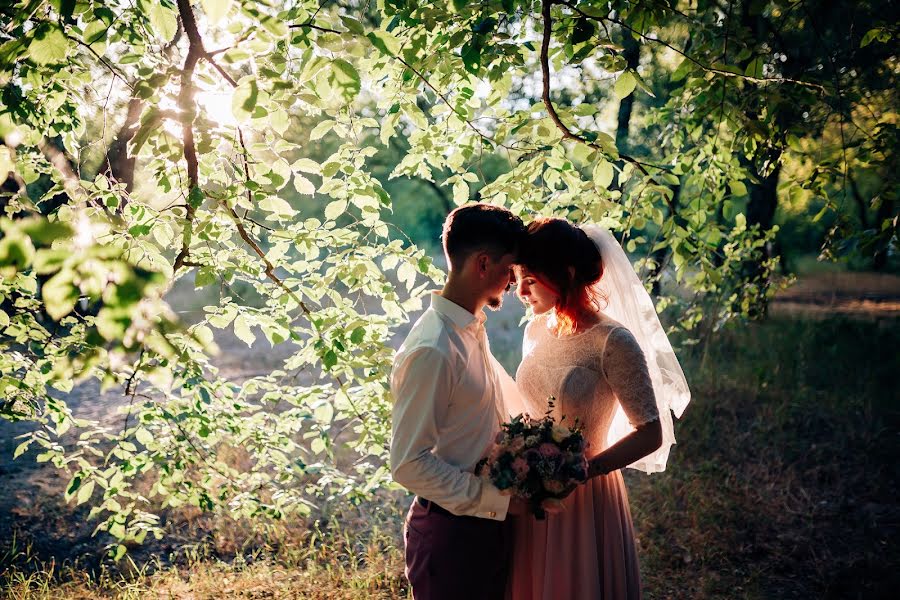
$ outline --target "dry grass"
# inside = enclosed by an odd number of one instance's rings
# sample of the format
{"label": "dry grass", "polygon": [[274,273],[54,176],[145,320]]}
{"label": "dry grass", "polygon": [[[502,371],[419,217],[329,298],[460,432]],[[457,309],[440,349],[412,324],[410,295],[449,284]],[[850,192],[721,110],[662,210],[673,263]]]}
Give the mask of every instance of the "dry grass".
{"label": "dry grass", "polygon": [[[110,599],[125,600],[151,598],[198,600],[226,598],[259,599],[303,598],[356,600],[406,598],[407,592],[402,556],[395,546],[397,531],[362,526],[358,520],[347,518],[350,528],[338,525],[337,518],[327,525],[317,524],[307,529],[270,528],[265,535],[245,529],[225,531],[204,543],[184,546],[174,565],[164,566],[157,556],[139,564],[129,557],[116,565],[105,564],[95,571],[75,565],[59,567],[52,562],[44,562],[31,554],[28,547],[13,550],[0,560],[13,562],[15,567],[0,572],[0,585],[5,597],[16,600],[49,599]],[[229,555],[226,561],[214,556],[226,552],[239,536],[244,538],[242,547],[247,548],[249,539],[257,542],[252,550]]]}
{"label": "dry grass", "polygon": [[[677,429],[679,441],[666,472],[656,476],[628,473],[632,511],[638,531],[645,591],[647,599],[874,599],[891,597],[900,584],[900,568],[897,447],[900,415],[896,369],[900,362],[900,320],[772,320],[766,323],[725,330],[715,336],[705,356],[699,349],[684,360],[695,398]],[[371,507],[334,512],[320,524],[300,523],[259,531],[245,524],[198,518],[191,528],[173,532],[171,554],[150,556],[138,564],[54,565],[51,558],[6,544],[6,555],[0,548],[0,587],[8,598],[406,598],[399,525],[405,498],[387,494]]]}

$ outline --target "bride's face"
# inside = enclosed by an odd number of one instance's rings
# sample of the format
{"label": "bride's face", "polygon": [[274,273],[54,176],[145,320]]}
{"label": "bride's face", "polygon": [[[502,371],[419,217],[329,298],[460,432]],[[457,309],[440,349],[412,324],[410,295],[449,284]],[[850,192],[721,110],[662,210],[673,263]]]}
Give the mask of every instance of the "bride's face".
{"label": "bride's face", "polygon": [[536,314],[541,314],[550,310],[555,307],[558,300],[557,296],[550,288],[539,281],[534,274],[524,267],[517,265],[515,269],[517,287],[516,294],[524,304],[531,307],[532,311]]}

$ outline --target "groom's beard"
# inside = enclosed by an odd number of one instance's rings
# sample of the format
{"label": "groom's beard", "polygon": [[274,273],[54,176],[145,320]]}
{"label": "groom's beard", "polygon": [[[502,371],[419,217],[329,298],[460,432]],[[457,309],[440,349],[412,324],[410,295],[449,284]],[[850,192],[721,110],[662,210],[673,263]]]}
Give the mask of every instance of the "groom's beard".
{"label": "groom's beard", "polygon": [[502,306],[503,302],[503,297],[501,294],[500,296],[490,297],[487,302],[487,307],[491,310],[495,311],[499,310]]}

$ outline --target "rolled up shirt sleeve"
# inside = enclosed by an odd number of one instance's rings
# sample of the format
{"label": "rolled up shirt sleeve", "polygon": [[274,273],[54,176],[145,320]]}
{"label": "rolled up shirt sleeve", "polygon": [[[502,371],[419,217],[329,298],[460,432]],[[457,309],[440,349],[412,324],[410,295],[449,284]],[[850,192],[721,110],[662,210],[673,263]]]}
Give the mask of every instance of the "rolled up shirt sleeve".
{"label": "rolled up shirt sleeve", "polygon": [[450,361],[440,350],[430,347],[421,347],[404,353],[396,360],[391,380],[391,387],[394,398],[390,460],[393,479],[411,492],[436,503],[454,514],[501,520],[505,519],[510,499],[488,482],[443,460],[435,454],[442,417],[450,400],[455,379]]}

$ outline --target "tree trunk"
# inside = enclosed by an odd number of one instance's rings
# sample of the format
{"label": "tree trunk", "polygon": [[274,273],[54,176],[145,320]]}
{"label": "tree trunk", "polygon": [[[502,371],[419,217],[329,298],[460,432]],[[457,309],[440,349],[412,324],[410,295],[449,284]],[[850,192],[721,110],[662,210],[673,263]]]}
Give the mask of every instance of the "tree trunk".
{"label": "tree trunk", "polygon": [[[896,235],[896,228],[892,228],[886,235],[880,235],[879,246],[873,255],[873,268],[879,271],[884,270],[887,265],[888,259],[888,249],[891,243],[892,238]],[[881,228],[883,223],[894,215],[895,209],[895,204],[893,198],[884,198],[878,210],[875,223],[876,227]]]}
{"label": "tree trunk", "polygon": [[[781,169],[780,160],[768,176],[762,176],[755,172],[758,183],[752,184],[749,188],[750,198],[747,207],[746,215],[748,228],[758,224],[761,233],[768,231],[774,226],[774,217],[777,206],[777,190]],[[762,317],[766,316],[768,309],[767,293],[771,282],[765,276],[765,271],[763,263],[777,254],[776,249],[773,244],[766,244],[763,248],[763,254],[760,260],[751,262],[746,265],[747,275],[747,281],[758,280],[759,287],[755,306],[756,310],[751,312],[752,317]]]}
{"label": "tree trunk", "polygon": [[[620,100],[618,113],[616,137],[616,147],[622,151],[628,152],[629,142],[629,127],[634,105],[635,92]],[[623,56],[626,60],[628,69],[632,70],[636,70],[639,65],[640,53],[640,45],[629,32],[625,32],[623,38]]]}
{"label": "tree trunk", "polygon": [[[133,191],[134,181],[135,157],[128,155],[127,149],[128,143],[136,131],[134,128],[139,122],[145,103],[142,99],[134,97],[129,100],[125,121],[108,149],[103,167],[106,172],[114,181],[125,184],[125,193],[129,194]],[[120,214],[126,203],[124,198],[115,212]]]}

